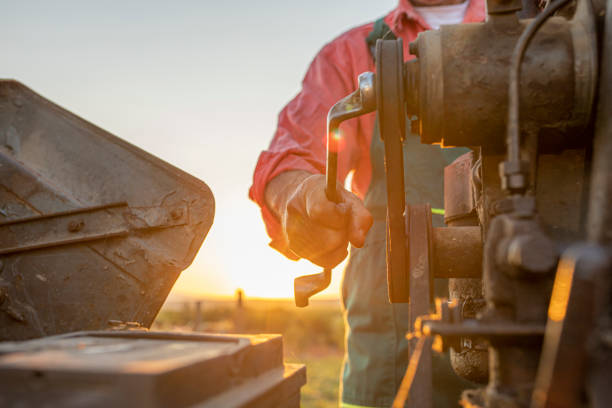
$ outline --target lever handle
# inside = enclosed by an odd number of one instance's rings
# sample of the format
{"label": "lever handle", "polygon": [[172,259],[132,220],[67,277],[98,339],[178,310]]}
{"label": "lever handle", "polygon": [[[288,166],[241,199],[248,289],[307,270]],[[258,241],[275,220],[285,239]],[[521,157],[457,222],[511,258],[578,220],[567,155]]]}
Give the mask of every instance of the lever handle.
{"label": "lever handle", "polygon": [[[345,120],[371,112],[376,109],[376,98],[374,85],[375,79],[374,74],[369,72],[359,75],[359,89],[337,102],[329,111],[327,121],[327,151],[326,174],[326,195],[329,200],[338,203],[339,199],[337,192],[338,132],[340,124]],[[296,307],[308,307],[310,297],[328,287],[331,281],[331,268],[325,268],[321,273],[308,275],[299,277],[294,280],[294,293]]]}
{"label": "lever handle", "polygon": [[331,268],[326,268],[320,273],[302,276],[299,277],[294,280],[294,290],[295,302],[297,307],[304,307],[308,306],[310,297],[328,287],[331,281]]}

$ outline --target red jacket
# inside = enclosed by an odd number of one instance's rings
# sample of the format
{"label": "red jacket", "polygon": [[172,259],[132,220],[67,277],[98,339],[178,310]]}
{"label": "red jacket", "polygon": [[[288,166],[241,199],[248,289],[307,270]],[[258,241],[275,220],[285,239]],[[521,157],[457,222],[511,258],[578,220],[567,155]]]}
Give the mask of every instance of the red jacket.
{"label": "red jacket", "polygon": [[[271,246],[287,255],[286,246],[279,222],[265,204],[264,195],[266,184],[277,175],[288,170],[304,170],[314,173],[324,173],[326,154],[326,124],[327,112],[334,103],[357,88],[357,76],[363,72],[376,70],[365,39],[373,29],[373,22],[349,30],[324,46],[312,62],[302,82],[302,91],[281,110],[278,120],[278,126],[269,148],[261,153],[255,169],[253,182],[248,195],[261,207],[268,234],[272,237]],[[340,146],[338,176],[342,181],[353,170],[352,191],[363,198],[370,184],[371,176],[370,145],[376,115],[372,113],[343,123],[341,127],[343,138]],[[400,0],[399,5],[383,19],[398,38],[402,38],[406,60],[414,57],[408,53],[408,46],[420,32],[430,28],[416,11],[408,0]],[[463,22],[479,22],[485,20],[485,0],[470,0]]]}

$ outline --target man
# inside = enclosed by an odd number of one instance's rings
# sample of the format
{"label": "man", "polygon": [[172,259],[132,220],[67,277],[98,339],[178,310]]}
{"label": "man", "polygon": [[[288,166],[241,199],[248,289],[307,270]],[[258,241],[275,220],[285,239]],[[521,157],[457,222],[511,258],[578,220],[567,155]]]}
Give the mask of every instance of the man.
{"label": "man", "polygon": [[[408,45],[420,32],[440,25],[483,21],[485,16],[484,0],[414,0],[400,0],[398,6],[381,20],[349,30],[325,46],[314,59],[302,83],[302,91],[280,112],[278,128],[268,150],[260,154],[249,196],[260,205],[267,230],[272,240],[270,245],[291,259],[305,258],[322,267],[334,267],[347,256],[347,243],[352,243],[350,260],[343,277],[342,299],[347,325],[347,338],[345,360],[342,377],[342,405],[346,407],[387,407],[391,405],[407,366],[407,343],[408,317],[406,304],[390,304],[387,298],[385,256],[385,212],[386,200],[382,146],[373,113],[343,123],[339,155],[339,178],[343,181],[349,173],[353,174],[351,192],[340,188],[341,204],[335,204],[327,200],[324,190],[326,115],[333,104],[357,88],[357,78],[360,73],[375,70],[372,50],[377,38],[403,38],[406,58],[414,58],[408,54]],[[446,149],[420,144],[417,136],[408,134],[404,146],[404,159],[406,175],[406,199],[408,203],[431,203],[432,207],[443,208],[443,168],[466,150]],[[456,395],[449,399],[438,399],[435,404],[446,406],[457,403]],[[442,388],[441,377],[434,377],[434,387]],[[441,225],[444,219],[439,215],[434,215],[434,224]]]}

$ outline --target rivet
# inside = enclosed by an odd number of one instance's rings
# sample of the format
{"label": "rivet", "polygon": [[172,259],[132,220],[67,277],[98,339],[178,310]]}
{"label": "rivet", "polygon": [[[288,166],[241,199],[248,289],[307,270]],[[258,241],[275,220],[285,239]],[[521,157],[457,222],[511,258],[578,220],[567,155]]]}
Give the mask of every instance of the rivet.
{"label": "rivet", "polygon": [[69,232],[76,232],[80,231],[83,227],[84,226],[84,222],[82,221],[70,221],[67,228]]}
{"label": "rivet", "polygon": [[176,220],[182,217],[183,215],[183,210],[180,208],[176,208],[172,210],[170,214],[172,218]]}

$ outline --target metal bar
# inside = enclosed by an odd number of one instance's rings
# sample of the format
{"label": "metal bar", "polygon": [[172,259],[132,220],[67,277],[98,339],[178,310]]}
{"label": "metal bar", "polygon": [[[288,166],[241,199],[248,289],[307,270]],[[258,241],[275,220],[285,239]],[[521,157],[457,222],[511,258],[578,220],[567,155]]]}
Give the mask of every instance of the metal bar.
{"label": "metal bar", "polygon": [[612,116],[609,112],[612,112],[612,0],[608,0],[604,36],[601,49],[603,54],[601,65],[598,109],[595,127],[595,136],[593,152],[593,161],[591,173],[590,204],[588,217],[587,232],[589,240],[608,246],[612,245],[612,159]]}
{"label": "metal bar", "polygon": [[121,215],[121,210],[128,208],[125,204],[121,206],[105,206],[91,210],[87,209],[81,209],[75,212],[71,211],[39,217],[29,217],[23,220],[16,220],[0,225],[0,255],[58,246],[127,235],[130,229],[129,225]]}
{"label": "metal bar", "polygon": [[53,218],[79,214],[88,213],[95,211],[120,207],[127,207],[127,202],[116,202],[118,203],[113,203],[102,205],[63,211],[50,214],[37,215],[11,220],[4,222],[0,223],[0,228],[10,225],[23,223],[31,221],[39,221]]}
{"label": "metal bar", "polygon": [[456,336],[463,336],[467,337],[471,336],[492,338],[493,337],[521,337],[544,336],[545,326],[540,324],[488,323],[481,323],[477,320],[473,319],[468,319],[459,324],[455,323],[447,323],[432,321],[423,322],[423,333],[427,335]]}
{"label": "metal bar", "polygon": [[[409,285],[410,289],[409,310],[409,329],[412,334],[416,331],[415,322],[419,316],[431,314],[430,306],[432,302],[433,293],[432,258],[432,233],[431,210],[430,205],[414,205],[405,207],[408,218],[408,238],[407,246],[409,250]],[[419,350],[416,337],[409,340],[409,341],[409,356],[419,354],[419,362],[410,385],[410,392],[408,398],[408,407],[415,408],[427,408],[433,406],[433,398],[432,350],[429,346]]]}
{"label": "metal bar", "polygon": [[409,279],[405,272],[407,271],[406,236],[404,213],[405,205],[403,152],[402,141],[405,136],[405,118],[403,88],[403,51],[402,44],[401,40],[378,40],[376,44],[376,59],[377,85],[376,94],[380,133],[384,142],[385,158],[384,162],[386,179],[387,207],[387,270],[388,294],[391,303],[400,302],[409,302]]}
{"label": "metal bar", "polygon": [[118,237],[128,235],[131,231],[184,225],[188,217],[187,210],[184,205],[171,208],[158,207],[129,208],[126,202],[109,204],[60,212],[56,213],[13,220],[0,224],[0,255],[5,255],[21,252]]}

